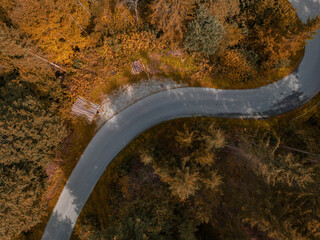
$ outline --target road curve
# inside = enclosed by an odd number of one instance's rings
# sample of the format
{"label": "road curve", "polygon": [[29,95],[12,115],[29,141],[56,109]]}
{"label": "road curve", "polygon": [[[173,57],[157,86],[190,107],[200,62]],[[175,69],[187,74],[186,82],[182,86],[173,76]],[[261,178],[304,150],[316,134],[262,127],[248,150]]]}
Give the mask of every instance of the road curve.
{"label": "road curve", "polygon": [[[297,70],[289,76],[275,83],[260,88],[244,90],[226,90],[203,88],[183,88],[168,90],[151,95],[135,103],[118,114],[105,123],[92,140],[84,152],[68,180],[55,207],[42,237],[43,240],[60,240],[69,239],[78,217],[99,178],[116,155],[140,133],[161,122],[176,118],[195,116],[204,116],[236,118],[263,118],[277,115],[295,109],[308,101],[320,91],[320,35],[306,47],[305,55]],[[298,8],[298,16],[305,21],[308,16],[317,16],[320,12],[320,0],[290,0],[294,8]]]}

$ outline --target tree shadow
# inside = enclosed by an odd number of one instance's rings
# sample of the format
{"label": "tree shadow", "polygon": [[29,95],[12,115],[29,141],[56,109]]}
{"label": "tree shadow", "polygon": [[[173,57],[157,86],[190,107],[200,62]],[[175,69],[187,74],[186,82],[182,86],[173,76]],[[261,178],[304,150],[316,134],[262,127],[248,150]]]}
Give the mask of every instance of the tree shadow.
{"label": "tree shadow", "polygon": [[71,220],[67,218],[63,218],[61,214],[54,212],[51,216],[44,233],[43,232],[42,240],[61,239],[61,240],[70,239],[71,234],[73,229],[73,226]]}

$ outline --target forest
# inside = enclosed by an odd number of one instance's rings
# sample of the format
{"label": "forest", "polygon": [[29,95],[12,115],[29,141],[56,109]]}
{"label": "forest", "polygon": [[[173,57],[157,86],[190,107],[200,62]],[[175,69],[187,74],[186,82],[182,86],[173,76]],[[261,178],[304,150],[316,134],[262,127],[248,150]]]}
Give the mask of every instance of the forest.
{"label": "forest", "polygon": [[[291,114],[266,121],[246,120],[231,120],[204,118],[181,119],[161,124],[145,132],[124,149],[122,153],[115,159],[100,180],[81,214],[71,239],[228,239],[295,240],[320,239],[319,163],[320,155],[312,153],[319,151],[319,110],[294,121]],[[307,151],[299,151],[303,145]]]}
{"label": "forest", "polygon": [[[67,179],[96,130],[96,123],[88,124],[84,119],[73,117],[70,113],[72,105],[79,95],[100,104],[103,95],[128,84],[152,77],[172,79],[190,86],[241,89],[260,87],[283,78],[296,69],[302,59],[307,41],[313,38],[320,25],[320,16],[302,23],[288,0],[29,0],[1,0],[0,6],[0,239],[40,239],[46,223]],[[122,151],[100,180],[79,219],[72,238],[79,239],[295,239],[320,239],[319,173],[319,158],[320,126],[319,105],[315,100],[293,114],[304,116],[288,124],[296,115],[291,114],[263,121],[202,118],[183,119],[161,124],[141,135]],[[149,70],[136,75],[131,74],[131,63],[139,59]]]}

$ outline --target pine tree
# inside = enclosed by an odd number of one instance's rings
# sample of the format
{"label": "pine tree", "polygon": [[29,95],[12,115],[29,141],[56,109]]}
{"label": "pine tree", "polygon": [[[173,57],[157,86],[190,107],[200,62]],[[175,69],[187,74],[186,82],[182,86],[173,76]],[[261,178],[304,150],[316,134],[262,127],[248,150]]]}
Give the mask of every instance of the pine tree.
{"label": "pine tree", "polygon": [[258,177],[256,183],[249,184],[250,194],[248,202],[243,207],[243,221],[254,226],[267,233],[271,238],[289,240],[289,239],[298,240],[317,239],[320,235],[320,222],[318,218],[320,212],[319,189],[317,182],[319,177],[316,173],[319,171],[317,165],[311,166],[297,156],[290,154],[286,155],[277,153],[278,148],[280,144],[280,139],[271,135],[263,135],[254,140],[243,140],[241,148],[246,154],[245,160],[252,171]]}
{"label": "pine tree", "polygon": [[217,51],[219,42],[221,41],[225,31],[223,27],[219,22],[217,18],[209,14],[207,9],[203,6],[199,6],[201,7],[196,11],[195,18],[192,22],[188,24],[187,33],[186,31],[184,43],[186,48],[191,51],[195,51],[207,55],[207,56],[212,55]]}
{"label": "pine tree", "polygon": [[178,226],[178,228],[180,235],[180,239],[191,240],[196,240],[195,233],[197,230],[196,226],[195,225],[195,221],[193,219],[187,218]]}
{"label": "pine tree", "polygon": [[[309,185],[314,183],[315,171],[313,168],[301,163],[299,158],[294,156],[293,154],[277,154],[276,151],[278,150],[280,143],[280,139],[275,136],[265,136],[261,137],[257,142],[243,138],[241,148],[245,152],[250,154],[250,157],[248,159],[252,169],[255,173],[263,178],[266,183],[273,186],[280,185],[285,185],[289,187],[298,186],[301,188],[305,188]],[[275,138],[274,139],[272,144],[271,137]]]}
{"label": "pine tree", "polygon": [[164,152],[162,156],[153,157],[156,155],[155,150],[149,150],[141,154],[141,162],[149,164],[153,167],[155,173],[160,177],[161,181],[168,184],[173,196],[177,196],[182,203],[195,195],[201,189],[207,189],[217,194],[218,193],[223,182],[221,177],[215,167],[215,156],[214,151],[217,151],[225,145],[225,139],[221,130],[216,128],[212,125],[200,126],[196,125],[192,126],[184,124],[181,130],[177,129],[176,132],[175,145],[179,148],[178,154],[169,153],[167,149],[163,149]]}
{"label": "pine tree", "polygon": [[179,131],[177,132],[176,141],[183,147],[190,147],[192,144],[194,140],[195,131],[189,131],[185,124],[184,127],[183,131]]}
{"label": "pine tree", "polygon": [[320,222],[318,218],[320,211],[319,193],[305,191],[301,192],[297,189],[291,189],[278,187],[274,188],[273,187],[269,188],[262,185],[260,191],[252,191],[247,203],[242,207],[243,222],[248,223],[253,227],[257,227],[261,230],[268,233],[269,236],[276,239],[293,240],[301,240],[316,239],[320,237]]}

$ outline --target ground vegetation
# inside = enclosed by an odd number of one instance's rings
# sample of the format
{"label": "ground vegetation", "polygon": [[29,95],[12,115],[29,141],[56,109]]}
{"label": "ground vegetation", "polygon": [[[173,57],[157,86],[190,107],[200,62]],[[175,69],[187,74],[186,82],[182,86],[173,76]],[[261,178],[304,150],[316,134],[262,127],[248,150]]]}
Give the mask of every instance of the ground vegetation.
{"label": "ground vegetation", "polygon": [[317,239],[320,235],[319,221],[318,217],[320,209],[318,182],[320,174],[319,163],[319,113],[314,107],[312,112],[288,124],[288,116],[268,121],[260,120],[229,120],[206,118],[182,119],[162,124],[144,133],[125,148],[112,163],[99,181],[81,214],[73,235],[74,239],[229,239],[260,239],[264,240],[297,239]]}
{"label": "ground vegetation", "polygon": [[[79,95],[99,103],[102,95],[125,84],[154,76],[164,76],[196,86],[231,88],[248,88],[261,86],[283,77],[298,67],[307,40],[312,38],[319,25],[319,18],[311,19],[305,24],[300,21],[287,0],[260,0],[251,1],[229,0],[186,0],[101,0],[97,1],[77,0],[3,0],[0,4],[0,155],[1,220],[0,238],[38,239],[42,232],[32,227],[44,228],[47,215],[64,183],[95,131],[95,125],[86,123],[83,119],[75,119],[70,114],[71,106]],[[129,236],[142,234],[139,229],[143,229],[151,239],[162,235],[164,239],[181,236],[198,236],[198,230],[207,231],[213,223],[211,210],[216,209],[226,185],[224,176],[219,169],[219,155],[224,154],[228,138],[221,127],[206,126],[206,131],[200,125],[192,128],[188,124],[183,128],[176,128],[175,149],[140,149],[136,154],[132,163],[122,160],[129,167],[117,178],[130,189],[142,187],[131,176],[131,167],[137,165],[138,169],[152,175],[154,180],[143,180],[145,189],[150,189],[150,196],[144,196],[140,190],[124,190],[125,197],[118,193],[125,207],[117,219],[98,221],[102,236]],[[262,170],[252,169],[252,174],[266,181],[265,185],[271,188],[289,182],[290,190],[297,185],[304,190],[311,183],[316,171],[300,166],[296,156],[286,155],[269,155],[267,147],[260,159],[276,158],[282,163],[258,162]],[[288,229],[282,233],[288,236],[294,232],[302,234],[309,230],[316,237],[315,219],[300,211],[301,219],[306,225],[295,222],[280,223]],[[152,205],[144,206],[144,198],[159,194],[152,189],[155,183],[169,199],[155,210]],[[279,233],[271,221],[255,224],[255,218],[247,219],[246,226],[266,232],[273,226],[274,236]],[[134,76],[131,71],[131,63],[139,58],[146,67],[146,72]],[[305,138],[302,143],[316,152],[317,136]],[[140,220],[133,219],[135,212],[130,204],[136,204],[141,211]],[[185,221],[179,223],[172,213],[186,214]],[[286,128],[286,136],[299,134],[296,129]],[[256,149],[251,149],[243,140],[244,148],[256,155]],[[62,181],[53,180],[63,168]],[[205,197],[217,199],[209,206]],[[138,193],[142,196],[140,200],[130,202]],[[278,201],[290,201],[281,194]],[[313,123],[318,121],[316,116],[308,120]],[[209,196],[203,193],[209,189],[213,193]],[[116,224],[123,218],[127,219],[126,223]],[[271,172],[272,168],[278,168],[278,173]],[[258,207],[263,208],[267,202],[262,202]],[[56,172],[52,171],[52,166],[58,166]],[[234,224],[227,221],[225,227]],[[157,213],[164,218],[157,219]],[[162,228],[150,229],[156,225]],[[173,224],[168,225],[164,219]]]}

